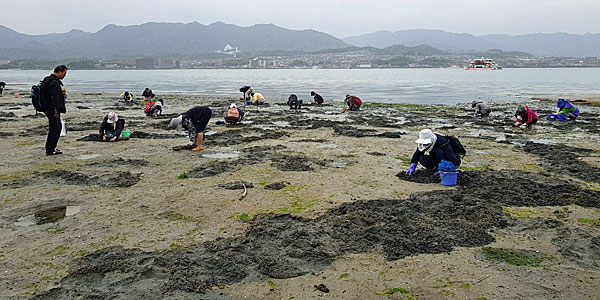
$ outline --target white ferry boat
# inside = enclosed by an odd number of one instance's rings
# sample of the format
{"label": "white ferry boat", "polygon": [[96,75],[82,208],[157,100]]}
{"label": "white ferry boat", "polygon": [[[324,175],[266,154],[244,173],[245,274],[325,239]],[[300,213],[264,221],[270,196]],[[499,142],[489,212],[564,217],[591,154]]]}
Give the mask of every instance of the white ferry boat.
{"label": "white ferry boat", "polygon": [[500,70],[503,68],[499,66],[491,59],[481,57],[483,58],[478,59],[474,59],[464,68],[467,70],[475,69],[480,70],[478,69],[487,70]]}

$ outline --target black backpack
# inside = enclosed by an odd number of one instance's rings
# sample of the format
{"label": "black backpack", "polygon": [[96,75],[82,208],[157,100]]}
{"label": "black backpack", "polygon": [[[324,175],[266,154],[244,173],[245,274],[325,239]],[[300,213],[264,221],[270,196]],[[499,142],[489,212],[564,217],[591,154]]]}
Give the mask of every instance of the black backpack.
{"label": "black backpack", "polygon": [[46,111],[48,107],[48,103],[47,98],[43,97],[42,94],[42,82],[41,82],[37,85],[33,85],[31,89],[31,95],[32,103],[36,111],[36,113],[38,112],[42,112]]}
{"label": "black backpack", "polygon": [[466,155],[466,151],[459,139],[453,136],[448,135],[444,137],[447,139],[447,144],[449,144],[455,154],[461,157],[463,157]]}

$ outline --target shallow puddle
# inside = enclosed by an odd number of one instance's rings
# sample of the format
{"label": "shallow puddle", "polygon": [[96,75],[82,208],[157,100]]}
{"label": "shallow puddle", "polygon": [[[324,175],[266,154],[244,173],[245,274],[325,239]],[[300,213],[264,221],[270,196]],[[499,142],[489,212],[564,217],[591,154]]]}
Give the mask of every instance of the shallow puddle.
{"label": "shallow puddle", "polygon": [[274,125],[282,127],[286,127],[289,126],[290,123],[286,121],[277,121],[273,122],[270,122]]}
{"label": "shallow puddle", "polygon": [[318,146],[318,148],[323,149],[333,149],[337,148],[338,145],[336,144],[322,144]]}
{"label": "shallow puddle", "polygon": [[35,214],[25,216],[18,219],[13,225],[23,227],[35,225],[40,225],[44,224],[57,222],[63,219],[67,216],[71,216],[76,214],[80,212],[80,206],[59,206],[36,212]]}
{"label": "shallow puddle", "polygon": [[86,160],[96,158],[102,155],[98,154],[87,154],[85,155],[80,155],[76,158],[79,160]]}
{"label": "shallow puddle", "polygon": [[336,168],[342,168],[347,166],[348,164],[347,162],[339,161],[333,161],[335,162],[328,163],[328,166]]}
{"label": "shallow puddle", "polygon": [[223,147],[217,150],[220,151],[216,153],[212,153],[204,154],[203,157],[213,159],[225,159],[236,158],[240,156],[240,152],[236,151],[229,147]]}

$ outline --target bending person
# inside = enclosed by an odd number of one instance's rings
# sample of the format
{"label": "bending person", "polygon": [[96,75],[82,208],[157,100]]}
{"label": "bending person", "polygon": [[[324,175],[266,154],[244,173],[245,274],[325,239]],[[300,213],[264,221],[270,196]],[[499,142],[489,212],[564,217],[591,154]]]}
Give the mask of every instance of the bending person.
{"label": "bending person", "polygon": [[406,174],[411,175],[415,172],[417,163],[419,163],[426,168],[432,170],[437,170],[439,163],[443,160],[449,161],[457,167],[460,166],[461,162],[459,155],[455,154],[448,140],[444,137],[436,133],[434,133],[429,129],[424,129],[419,132],[419,139],[416,140],[417,145],[417,149],[413,155],[410,167]]}
{"label": "bending person", "polygon": [[564,99],[558,99],[557,104],[557,108],[560,110],[556,113],[558,114],[562,114],[566,115],[566,117],[572,120],[575,120],[579,115],[579,109],[568,101]]}
{"label": "bending person", "polygon": [[192,151],[201,151],[205,149],[202,146],[204,132],[209,121],[212,116],[212,110],[207,106],[196,106],[183,113],[183,114],[175,118],[170,121],[170,127],[177,130],[184,128],[189,132],[189,139],[193,147]]}
{"label": "bending person", "polygon": [[533,124],[537,123],[538,119],[538,117],[533,110],[531,110],[528,106],[524,105],[520,105],[517,110],[515,114],[516,119],[517,119],[514,125],[516,127],[518,127],[524,123],[529,130],[531,128]]}
{"label": "bending person", "polygon": [[109,112],[107,116],[103,120],[99,130],[100,135],[102,136],[102,141],[107,142],[114,142],[118,140],[123,130],[125,125],[125,121],[123,118],[119,118],[115,112]]}

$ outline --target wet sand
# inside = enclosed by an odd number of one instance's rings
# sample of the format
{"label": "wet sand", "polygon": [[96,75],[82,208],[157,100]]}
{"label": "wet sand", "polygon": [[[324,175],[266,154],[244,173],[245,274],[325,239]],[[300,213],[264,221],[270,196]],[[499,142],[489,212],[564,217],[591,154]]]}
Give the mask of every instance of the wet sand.
{"label": "wet sand", "polygon": [[[0,97],[1,147],[0,202],[0,298],[71,299],[75,298],[148,299],[374,299],[594,299],[600,289],[600,143],[600,107],[581,105],[582,116],[575,122],[549,122],[542,117],[555,109],[551,102],[526,101],[541,118],[532,130],[511,127],[517,103],[494,104],[492,119],[473,119],[470,105],[436,106],[373,104],[366,101],[362,111],[340,114],[341,103],[290,110],[281,99],[261,108],[248,107],[246,122],[237,126],[215,125],[232,100],[166,95],[164,116],[156,118],[145,117],[140,106],[111,106],[116,95],[71,94],[65,117],[68,134],[58,142],[63,155],[46,157],[43,150],[47,128],[46,117],[34,115],[28,98]],[[418,131],[425,128],[459,137],[467,149],[456,187],[443,187],[431,172],[421,169],[412,177],[405,176]],[[209,105],[215,113],[207,129],[203,152],[186,151],[186,134],[166,129],[170,118],[195,105]],[[97,142],[97,128],[104,115],[114,108],[133,135],[129,140],[111,144]],[[517,265],[488,255],[493,250],[534,261]],[[68,207],[81,209],[62,218]]]}

